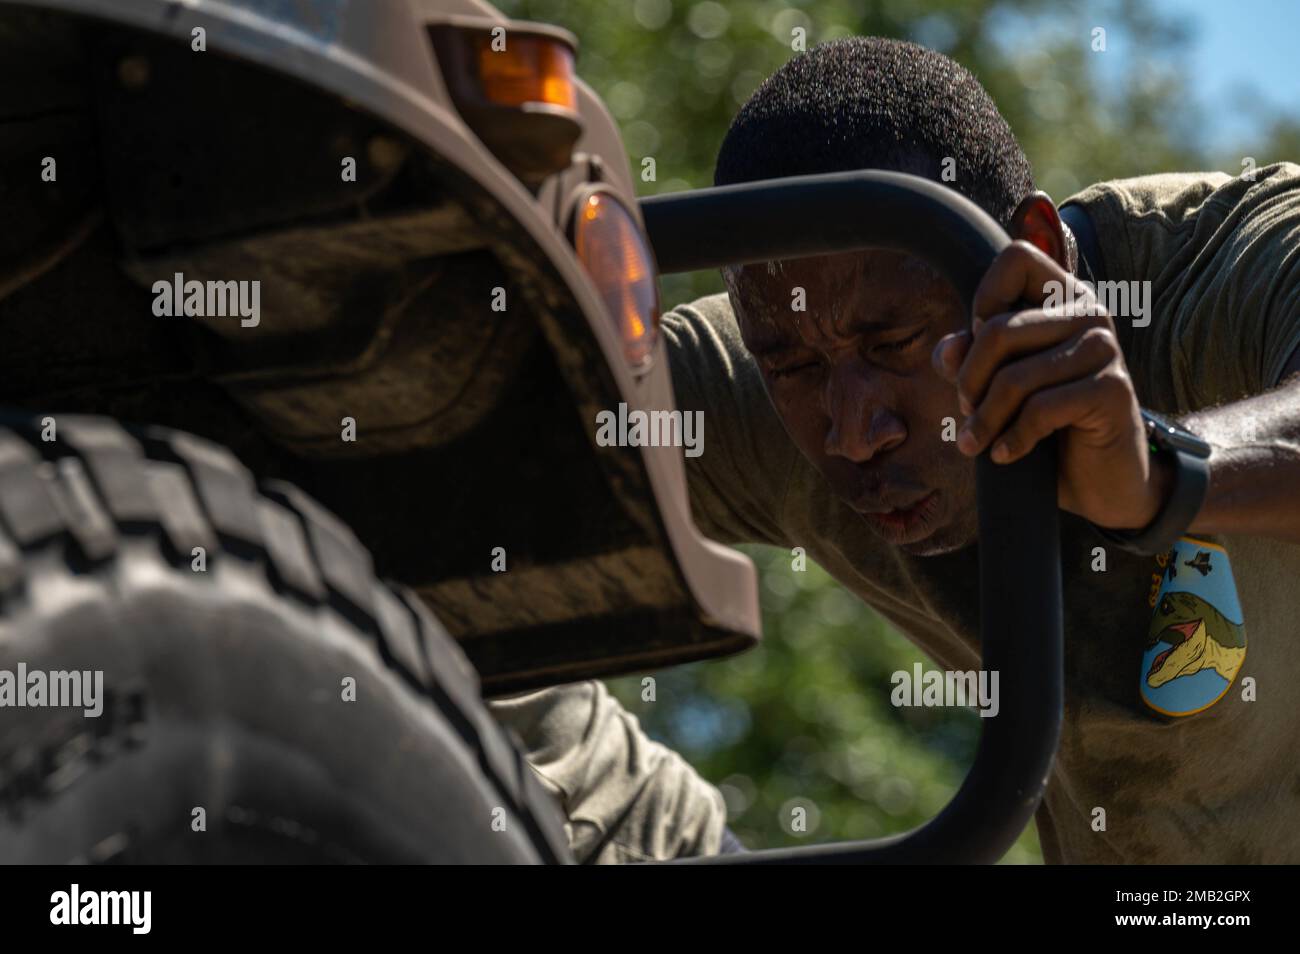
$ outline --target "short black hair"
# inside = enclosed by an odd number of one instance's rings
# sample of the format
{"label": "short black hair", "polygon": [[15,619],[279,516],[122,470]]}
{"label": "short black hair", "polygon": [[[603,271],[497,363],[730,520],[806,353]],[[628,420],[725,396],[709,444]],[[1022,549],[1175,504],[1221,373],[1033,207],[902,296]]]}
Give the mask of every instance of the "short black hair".
{"label": "short black hair", "polygon": [[878,37],[855,37],[829,41],[791,59],[763,83],[740,110],[727,133],[718,156],[714,179],[716,186],[787,176],[871,168],[907,172],[941,182],[944,158],[954,159],[955,180],[949,183],[1007,228],[1018,204],[1034,187],[1029,162],[1010,128],[986,90],[969,71],[945,55],[910,42]]}

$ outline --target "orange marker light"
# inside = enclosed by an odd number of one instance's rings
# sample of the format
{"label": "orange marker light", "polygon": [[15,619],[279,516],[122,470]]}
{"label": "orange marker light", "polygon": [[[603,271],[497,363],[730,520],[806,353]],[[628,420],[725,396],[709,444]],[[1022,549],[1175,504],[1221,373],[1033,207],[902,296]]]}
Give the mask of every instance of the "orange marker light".
{"label": "orange marker light", "polygon": [[659,299],[655,264],[647,241],[636,221],[624,205],[610,194],[595,191],[584,198],[575,217],[574,242],[577,254],[604,299],[608,313],[622,339],[625,358],[633,369],[644,365],[653,351],[659,327]]}
{"label": "orange marker light", "polygon": [[572,50],[559,41],[548,37],[508,35],[504,49],[493,50],[491,36],[484,35],[477,38],[478,73],[484,96],[491,102],[499,105],[516,107],[531,103],[544,103],[576,111],[576,92],[574,84],[574,58]]}

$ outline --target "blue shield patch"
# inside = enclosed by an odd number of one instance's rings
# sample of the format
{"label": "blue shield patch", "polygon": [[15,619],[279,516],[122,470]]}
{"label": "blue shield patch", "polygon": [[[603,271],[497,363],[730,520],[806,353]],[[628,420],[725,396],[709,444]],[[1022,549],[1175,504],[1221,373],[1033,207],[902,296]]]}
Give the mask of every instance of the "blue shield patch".
{"label": "blue shield patch", "polygon": [[1153,610],[1141,669],[1140,690],[1144,704],[1162,715],[1180,717],[1203,711],[1219,700],[1231,686],[1246,656],[1246,635],[1243,616],[1228,555],[1223,546],[1184,536],[1166,553],[1157,558],[1159,573],[1153,575]]}

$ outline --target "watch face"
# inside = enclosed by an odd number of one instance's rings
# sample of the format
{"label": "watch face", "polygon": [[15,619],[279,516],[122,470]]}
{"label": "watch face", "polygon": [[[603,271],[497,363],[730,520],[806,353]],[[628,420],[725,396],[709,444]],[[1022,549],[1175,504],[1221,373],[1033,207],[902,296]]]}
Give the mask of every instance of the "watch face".
{"label": "watch face", "polygon": [[1154,412],[1142,409],[1142,414],[1146,423],[1148,439],[1155,448],[1161,450],[1177,450],[1207,459],[1211,452],[1210,445],[1198,436]]}

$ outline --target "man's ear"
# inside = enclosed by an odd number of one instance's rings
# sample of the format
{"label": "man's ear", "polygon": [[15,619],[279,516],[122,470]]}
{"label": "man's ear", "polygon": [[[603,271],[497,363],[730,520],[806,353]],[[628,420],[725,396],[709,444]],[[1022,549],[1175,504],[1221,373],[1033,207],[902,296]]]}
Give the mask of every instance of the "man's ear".
{"label": "man's ear", "polygon": [[1072,268],[1069,253],[1069,248],[1064,229],[1055,204],[1045,192],[1035,191],[1029,194],[1019,203],[1012,219],[1010,231],[1012,239],[1023,239],[1038,248],[1067,270]]}

